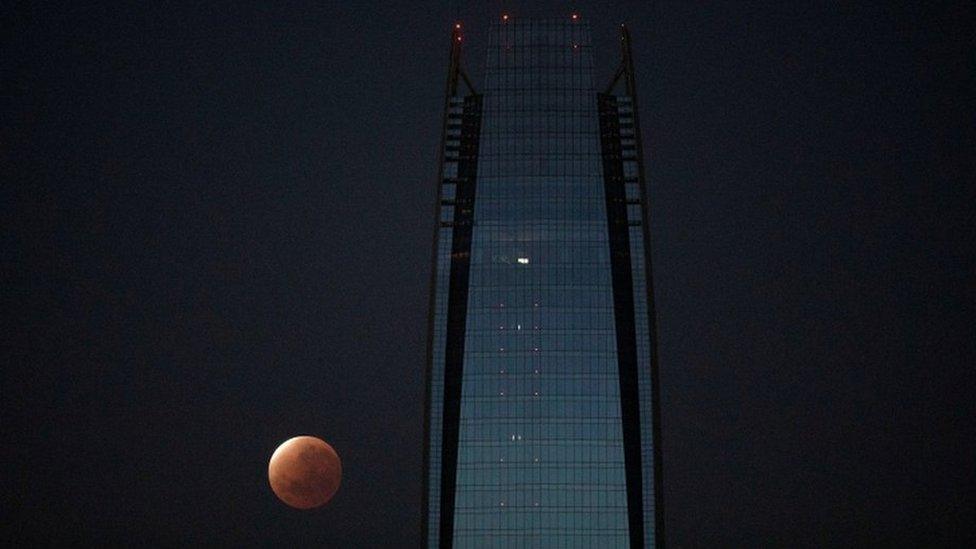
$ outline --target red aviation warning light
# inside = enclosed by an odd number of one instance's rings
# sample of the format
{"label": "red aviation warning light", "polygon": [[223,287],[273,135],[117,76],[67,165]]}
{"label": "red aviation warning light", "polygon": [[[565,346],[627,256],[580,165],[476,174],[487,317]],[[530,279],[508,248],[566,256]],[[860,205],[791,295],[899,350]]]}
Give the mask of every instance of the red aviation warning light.
{"label": "red aviation warning light", "polygon": [[502,19],[505,23],[506,22],[509,20],[509,16],[506,12],[505,14],[502,14]]}
{"label": "red aviation warning light", "polygon": [[577,13],[572,13],[571,18],[574,21],[578,21],[579,19],[579,14]]}

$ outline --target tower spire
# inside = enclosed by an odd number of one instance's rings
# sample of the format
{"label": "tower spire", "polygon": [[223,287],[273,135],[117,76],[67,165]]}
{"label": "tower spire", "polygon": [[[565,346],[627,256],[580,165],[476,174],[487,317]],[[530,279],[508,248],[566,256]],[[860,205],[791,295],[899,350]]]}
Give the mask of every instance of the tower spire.
{"label": "tower spire", "polygon": [[462,32],[462,23],[456,22],[452,28],[451,41],[451,49],[447,84],[446,97],[449,98],[457,95],[459,78],[465,85],[468,89],[469,93],[476,93],[474,88],[466,73],[461,66],[461,49],[463,37]]}

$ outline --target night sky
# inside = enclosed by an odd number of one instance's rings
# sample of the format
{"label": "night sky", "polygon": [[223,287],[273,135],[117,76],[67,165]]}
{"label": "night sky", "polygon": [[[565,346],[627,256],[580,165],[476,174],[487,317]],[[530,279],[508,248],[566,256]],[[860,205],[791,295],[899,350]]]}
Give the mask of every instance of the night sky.
{"label": "night sky", "polygon": [[[445,2],[123,3],[113,6],[11,2],[0,8],[0,241],[2,543],[413,547],[419,538],[426,322],[437,152],[451,26],[457,17],[465,24],[465,67],[480,84],[488,23],[501,13],[569,15],[572,2]],[[675,547],[730,546],[962,545],[976,542],[976,261],[973,6],[923,2],[914,7],[823,3],[576,2],[592,26],[601,82],[617,64],[617,25],[625,21],[632,31],[650,188],[661,373],[667,541]],[[334,445],[344,462],[343,486],[330,505],[307,513],[284,507],[267,486],[267,461],[278,443],[299,433],[320,436]]]}

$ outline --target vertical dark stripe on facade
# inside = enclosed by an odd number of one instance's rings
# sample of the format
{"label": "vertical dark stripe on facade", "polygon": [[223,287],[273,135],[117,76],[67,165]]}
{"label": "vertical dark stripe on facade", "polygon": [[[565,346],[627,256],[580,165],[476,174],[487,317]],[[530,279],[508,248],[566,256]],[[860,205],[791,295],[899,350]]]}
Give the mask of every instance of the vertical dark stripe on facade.
{"label": "vertical dark stripe on facade", "polygon": [[476,179],[482,104],[482,96],[474,94],[466,97],[463,110],[453,224],[450,276],[448,295],[447,326],[444,359],[444,390],[442,444],[442,467],[440,501],[440,547],[451,548],[453,532],[462,379],[473,225],[476,190]]}
{"label": "vertical dark stripe on facade", "polygon": [[642,482],[640,415],[634,300],[626,195],[621,150],[619,120],[615,96],[606,94],[598,94],[598,104],[609,237],[621,408],[626,480],[629,533],[632,548],[644,547],[644,528]]}

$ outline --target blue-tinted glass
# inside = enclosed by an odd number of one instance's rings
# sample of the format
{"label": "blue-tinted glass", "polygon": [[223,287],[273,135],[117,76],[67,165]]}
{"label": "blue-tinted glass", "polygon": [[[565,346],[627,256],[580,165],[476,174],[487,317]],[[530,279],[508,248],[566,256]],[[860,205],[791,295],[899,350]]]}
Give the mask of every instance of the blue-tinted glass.
{"label": "blue-tinted glass", "polygon": [[570,547],[599,544],[603,547],[628,546],[627,508],[611,279],[599,130],[588,33],[582,23],[567,21],[514,21],[492,28],[486,75],[473,234],[461,408],[454,527],[454,547],[509,546],[517,542],[538,546]]}
{"label": "blue-tinted glass", "polygon": [[[491,27],[482,103],[464,341],[456,477],[453,502],[453,547],[630,547],[627,493],[612,273],[600,129],[588,24],[567,18],[556,20],[511,20]],[[654,546],[653,445],[650,366],[651,351],[640,193],[632,119],[633,110],[627,98],[620,98],[621,140],[628,215],[638,371],[645,544]],[[428,493],[428,544],[439,545],[440,503],[446,325],[452,253],[452,228],[440,229],[435,277],[430,390]],[[446,155],[442,200],[455,198],[456,152]],[[457,206],[443,204],[440,219],[448,225]],[[447,150],[456,149],[458,132],[448,131]],[[463,101],[456,100],[450,112],[460,113]]]}

